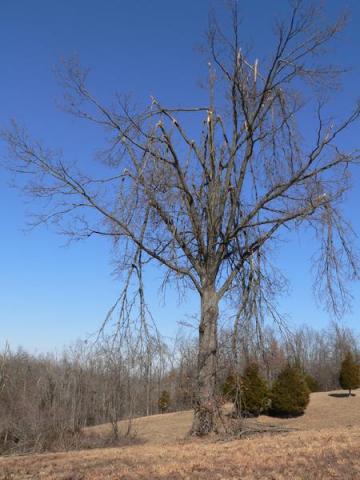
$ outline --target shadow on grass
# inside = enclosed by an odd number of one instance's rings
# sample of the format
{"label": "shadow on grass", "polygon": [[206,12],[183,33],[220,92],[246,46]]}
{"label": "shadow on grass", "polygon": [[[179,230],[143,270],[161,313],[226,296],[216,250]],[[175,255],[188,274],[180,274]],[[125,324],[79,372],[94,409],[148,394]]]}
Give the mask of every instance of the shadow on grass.
{"label": "shadow on grass", "polygon": [[267,413],[268,416],[274,418],[289,419],[293,418],[297,418],[303,416],[305,412],[299,413],[280,413],[275,411],[269,410]]}
{"label": "shadow on grass", "polygon": [[[328,396],[338,398],[342,398],[349,397],[349,394],[347,393],[332,393],[328,394]],[[350,396],[355,396],[357,395],[353,393],[352,392]]]}

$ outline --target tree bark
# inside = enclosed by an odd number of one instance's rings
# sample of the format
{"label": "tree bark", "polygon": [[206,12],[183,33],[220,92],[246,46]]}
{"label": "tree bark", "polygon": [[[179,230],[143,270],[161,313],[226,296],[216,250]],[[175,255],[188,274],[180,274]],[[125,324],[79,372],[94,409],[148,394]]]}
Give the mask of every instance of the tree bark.
{"label": "tree bark", "polygon": [[216,373],[217,351],[217,327],[219,311],[219,300],[214,285],[203,288],[201,299],[201,320],[199,328],[198,376],[198,389],[192,428],[192,434],[201,436],[210,433],[216,429]]}

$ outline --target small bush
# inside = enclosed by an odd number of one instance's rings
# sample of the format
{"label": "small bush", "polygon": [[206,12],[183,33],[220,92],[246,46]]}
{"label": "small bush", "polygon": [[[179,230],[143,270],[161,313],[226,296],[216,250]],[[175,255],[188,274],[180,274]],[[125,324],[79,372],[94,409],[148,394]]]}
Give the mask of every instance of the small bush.
{"label": "small bush", "polygon": [[165,413],[168,411],[170,404],[170,395],[168,391],[164,390],[163,390],[159,398],[158,402],[158,406],[159,410],[161,413]]}
{"label": "small bush", "polygon": [[271,394],[271,403],[270,414],[274,416],[287,417],[299,416],[303,414],[310,400],[310,391],[304,377],[299,368],[290,366],[288,366],[280,373],[273,386]]}
{"label": "small bush", "polygon": [[319,383],[317,381],[313,376],[309,374],[306,374],[304,375],[306,383],[311,393],[312,392],[318,392],[321,390],[320,387]]}
{"label": "small bush", "polygon": [[355,389],[360,387],[360,367],[355,361],[352,354],[349,352],[346,356],[342,363],[339,377],[339,381],[341,388],[345,390],[349,390],[349,397],[351,394],[351,390]]}
{"label": "small bush", "polygon": [[232,374],[227,377],[225,382],[222,387],[222,392],[226,400],[234,402],[235,412],[236,416],[258,416],[265,411],[269,403],[269,391],[265,380],[261,377],[258,365],[252,362],[245,370],[243,376],[240,376]]}
{"label": "small bush", "polygon": [[225,400],[233,402],[239,389],[239,385],[240,381],[239,377],[236,376],[232,374],[229,374],[221,388],[223,396],[224,396]]}
{"label": "small bush", "polygon": [[231,401],[234,405],[234,409],[233,414],[237,417],[242,416],[242,407],[241,409],[242,402],[240,397],[241,393],[242,385],[242,379],[240,375],[233,374],[229,374],[226,379],[222,387],[222,393],[225,401]]}
{"label": "small bush", "polygon": [[242,378],[240,396],[243,415],[248,416],[258,416],[268,408],[269,400],[269,392],[267,384],[260,374],[258,364],[252,363],[246,368]]}

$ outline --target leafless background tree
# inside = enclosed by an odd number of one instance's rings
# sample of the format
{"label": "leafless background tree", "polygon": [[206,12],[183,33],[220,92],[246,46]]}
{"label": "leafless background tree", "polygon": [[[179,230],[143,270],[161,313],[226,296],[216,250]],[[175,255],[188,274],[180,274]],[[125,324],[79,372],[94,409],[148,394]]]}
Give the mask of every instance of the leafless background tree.
{"label": "leafless background tree", "polygon": [[[20,349],[15,351],[6,345],[0,353],[0,454],[96,447],[122,444],[141,440],[141,432],[133,424],[133,418],[159,413],[159,400],[164,390],[169,394],[168,412],[191,409],[196,402],[197,382],[197,345],[194,337],[182,334],[160,354],[157,343],[144,360],[136,340],[129,349],[114,349],[112,336],[94,344],[79,342],[56,357],[52,355],[32,355]],[[313,377],[320,391],[339,389],[339,371],[345,355],[350,351],[360,361],[360,344],[353,332],[334,322],[321,332],[304,326],[288,337],[282,336],[273,329],[264,327],[260,346],[255,330],[248,329],[247,335],[237,336],[234,358],[233,329],[220,329],[219,334],[217,370],[218,378],[217,396],[222,400],[222,386],[229,375],[241,375],[249,363],[256,362],[270,386],[287,363],[296,363],[303,371]],[[109,435],[88,431],[86,427],[106,423],[110,424]],[[152,367],[149,375],[150,368],[142,363],[147,361]]]}
{"label": "leafless background tree", "polygon": [[[222,30],[216,21],[212,21],[208,33],[208,100],[207,104],[168,108],[156,97],[143,111],[136,111],[119,96],[111,106],[105,105],[87,87],[87,72],[73,59],[64,64],[59,75],[65,90],[65,108],[70,114],[98,125],[106,134],[110,144],[101,157],[103,169],[97,178],[86,166],[69,162],[58,153],[33,140],[18,125],[2,134],[11,149],[11,169],[28,178],[24,189],[33,196],[44,200],[48,208],[37,218],[37,222],[54,223],[64,233],[79,238],[101,235],[112,238],[119,247],[119,269],[133,272],[153,261],[163,267],[164,281],[174,281],[199,293],[201,300],[199,331],[196,403],[193,432],[202,436],[216,429],[216,391],[219,303],[235,295],[242,308],[260,317],[272,312],[272,300],[279,278],[269,264],[270,252],[283,233],[306,226],[314,229],[320,249],[317,265],[317,285],[322,297],[326,296],[328,306],[339,315],[348,301],[344,278],[357,277],[357,261],[351,242],[351,227],[342,217],[339,206],[348,187],[351,167],[358,159],[358,153],[343,151],[336,142],[338,136],[359,118],[359,104],[341,121],[334,120],[326,109],[326,98],[334,84],[338,82],[341,70],[322,62],[326,48],[346,24],[343,15],[332,25],[323,21],[323,10],[304,1],[296,0],[289,7],[287,18],[276,23],[273,50],[265,58],[244,48],[240,35],[237,5],[231,8],[232,29]],[[302,139],[301,116],[316,115],[317,127],[311,138]]]}

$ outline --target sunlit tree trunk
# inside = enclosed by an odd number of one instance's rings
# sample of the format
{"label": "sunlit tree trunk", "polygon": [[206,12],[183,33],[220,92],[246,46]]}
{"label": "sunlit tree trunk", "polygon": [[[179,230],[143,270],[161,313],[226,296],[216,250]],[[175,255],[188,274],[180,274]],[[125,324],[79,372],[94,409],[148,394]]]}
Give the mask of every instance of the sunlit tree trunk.
{"label": "sunlit tree trunk", "polygon": [[199,342],[198,365],[198,395],[192,430],[194,434],[200,435],[204,435],[214,430],[216,414],[216,370],[217,348],[217,327],[219,311],[219,300],[214,286],[211,285],[204,288],[201,297],[201,321],[199,327]]}

